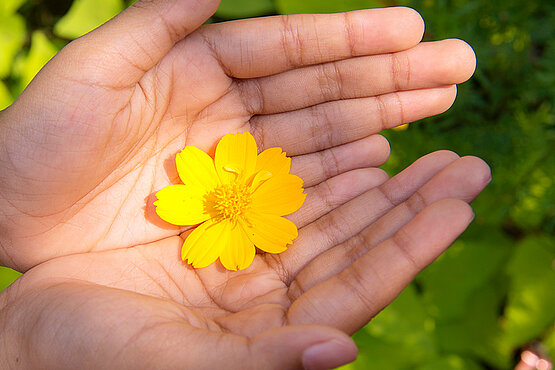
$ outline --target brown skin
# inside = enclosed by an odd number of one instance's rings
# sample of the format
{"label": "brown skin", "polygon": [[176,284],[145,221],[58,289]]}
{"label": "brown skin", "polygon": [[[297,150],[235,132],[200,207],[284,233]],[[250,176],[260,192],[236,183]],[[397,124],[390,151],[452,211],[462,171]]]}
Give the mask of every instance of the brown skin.
{"label": "brown skin", "polygon": [[[392,179],[378,168],[390,154],[386,139],[376,134],[383,129],[446,111],[457,93],[454,85],[470,78],[475,66],[474,53],[463,41],[453,40],[419,44],[424,24],[416,12],[403,8],[351,12],[346,14],[273,17],[199,27],[217,7],[217,1],[172,0],[163,2],[142,0],[100,28],[67,46],[49,63],[14,104],[0,114],[0,261],[26,274],[0,295],[1,367],[42,368],[261,368],[334,367],[353,360],[357,351],[349,335],[364,325],[399,293],[419,271],[436,258],[464,230],[473,217],[469,203],[489,181],[489,169],[479,158],[460,158],[451,152],[439,152],[426,156]],[[299,226],[299,239],[281,255],[257,255],[251,268],[229,273],[218,263],[197,271],[180,261],[180,246],[190,227],[175,227],[158,219],[152,208],[153,193],[177,181],[173,157],[185,145],[195,145],[210,152],[223,134],[249,129],[261,149],[280,145],[292,158],[292,172],[303,178],[308,196],[304,206],[289,217]]]}

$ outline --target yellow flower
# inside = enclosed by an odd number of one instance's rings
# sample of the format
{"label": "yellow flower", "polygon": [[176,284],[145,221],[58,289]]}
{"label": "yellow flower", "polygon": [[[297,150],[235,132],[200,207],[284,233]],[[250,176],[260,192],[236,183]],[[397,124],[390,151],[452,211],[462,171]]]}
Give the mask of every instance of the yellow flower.
{"label": "yellow flower", "polygon": [[257,155],[256,142],[250,133],[246,132],[241,134],[229,134],[223,137],[217,145],[214,160],[207,154],[194,146],[186,146],[176,157],[177,171],[183,184],[168,186],[157,192],[156,212],[163,220],[176,225],[192,225],[201,223],[186,239],[182,248],[182,258],[197,268],[205,267],[219,259],[223,266],[229,270],[246,269],[252,262],[255,255],[255,246],[268,253],[282,253],[298,234],[297,228],[294,223],[282,217],[295,211],[302,205],[306,196],[303,192],[303,182],[299,177],[289,174],[291,161],[279,147],[270,148]]}

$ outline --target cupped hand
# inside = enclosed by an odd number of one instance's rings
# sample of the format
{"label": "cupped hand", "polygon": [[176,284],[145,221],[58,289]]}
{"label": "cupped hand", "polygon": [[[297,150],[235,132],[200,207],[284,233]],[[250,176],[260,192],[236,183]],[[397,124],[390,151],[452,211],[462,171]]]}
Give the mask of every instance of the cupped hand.
{"label": "cupped hand", "polygon": [[[320,191],[326,202],[308,203],[308,207],[334,209],[317,219],[298,213],[291,217],[300,225],[299,237],[288,250],[279,255],[259,254],[248,269],[236,272],[227,271],[218,262],[198,270],[180,261],[181,237],[175,236],[135,247],[70,255],[53,259],[29,270],[0,296],[0,320],[3,324],[3,364],[8,367],[18,365],[28,368],[150,368],[239,369],[330,368],[352,361],[356,355],[356,348],[348,336],[365,324],[396,297],[417,273],[439,255],[471,222],[473,214],[467,203],[479,193],[489,180],[489,168],[475,157],[460,157],[451,152],[437,152],[424,157],[390,180],[372,169],[357,170],[337,177]],[[348,177],[372,188],[344,204],[337,190]]]}
{"label": "cupped hand", "polygon": [[[11,107],[1,113],[0,252],[2,263],[27,272],[0,296],[0,321],[4,323],[5,362],[56,367],[96,366],[164,368],[251,368],[332,367],[352,360],[357,352],[348,335],[364,325],[399,293],[418,271],[434,260],[466,227],[473,217],[468,204],[489,181],[489,168],[475,157],[459,158],[451,152],[437,152],[423,158],[392,179],[376,167],[386,160],[390,149],[378,131],[445,111],[455,99],[455,84],[466,80],[474,70],[474,53],[464,42],[453,40],[419,44],[424,26],[416,12],[403,8],[360,11],[342,14],[281,16],[199,27],[217,6],[215,2],[177,1],[140,1],[101,28],[69,44],[44,69]],[[189,229],[166,224],[153,213],[154,192],[177,181],[174,155],[187,144],[209,151],[225,133],[246,130],[254,134],[260,149],[280,145],[292,158],[292,171],[305,181],[307,200],[301,209],[289,217],[299,228],[299,237],[287,251],[278,255],[257,255],[251,268],[237,272],[226,271],[218,262],[198,271],[180,261],[180,246]]]}
{"label": "cupped hand", "polygon": [[[382,164],[390,151],[385,139],[372,135],[386,128],[445,111],[455,98],[455,85],[471,76],[475,65],[473,50],[462,41],[454,40],[418,44],[423,33],[423,21],[415,11],[404,8],[366,10],[334,15],[295,15],[246,20],[200,27],[217,7],[217,1],[174,0],[170,1],[140,1],[103,26],[66,46],[41,72],[14,104],[0,115],[0,226],[0,261],[22,271],[48,259],[69,254],[129,247],[176,235],[180,231],[158,219],[153,210],[154,193],[169,184],[178,182],[174,161],[175,154],[188,144],[210,151],[225,133],[249,130],[257,140],[260,150],[280,145],[293,159],[293,172],[303,178],[309,192],[311,187],[353,169]],[[342,189],[346,200],[356,195],[357,189]]]}

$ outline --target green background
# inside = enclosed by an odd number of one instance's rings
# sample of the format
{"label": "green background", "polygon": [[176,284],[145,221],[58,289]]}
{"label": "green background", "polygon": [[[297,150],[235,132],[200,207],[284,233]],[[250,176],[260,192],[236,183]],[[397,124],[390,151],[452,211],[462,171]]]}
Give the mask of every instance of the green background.
{"label": "green background", "polygon": [[[409,126],[406,130],[391,130],[385,133],[392,145],[392,156],[384,168],[393,175],[422,155],[438,149],[451,149],[462,155],[478,155],[492,166],[493,181],[474,203],[476,218],[473,224],[447,252],[428,268],[386,309],[354,336],[360,349],[359,359],[345,368],[364,369],[513,369],[522,348],[531,347],[555,358],[555,185],[555,121],[553,107],[555,100],[555,6],[548,1],[490,0],[343,0],[224,0],[211,22],[256,16],[304,12],[330,12],[395,5],[408,5],[419,11],[426,21],[426,41],[454,37],[465,39],[474,47],[478,61],[477,70],[472,80],[460,86],[457,101],[447,113]],[[66,43],[98,26],[130,4],[121,0],[0,0],[0,109],[5,108],[17,97],[42,66]],[[14,271],[0,267],[0,289],[4,288],[19,275]]]}

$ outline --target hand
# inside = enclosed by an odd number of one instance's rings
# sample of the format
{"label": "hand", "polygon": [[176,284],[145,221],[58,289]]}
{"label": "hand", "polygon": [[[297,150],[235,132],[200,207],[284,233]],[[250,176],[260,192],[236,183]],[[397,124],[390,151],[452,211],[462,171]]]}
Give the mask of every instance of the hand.
{"label": "hand", "polygon": [[[344,332],[352,333],[390,302],[418,271],[434,259],[469,223],[473,214],[467,204],[485,186],[490,174],[483,162],[445,152],[430,154],[390,181],[382,171],[370,167],[379,165],[389,156],[386,140],[373,134],[385,128],[441,112],[449,107],[455,96],[454,84],[468,79],[474,68],[474,56],[466,44],[455,40],[417,45],[422,33],[422,21],[413,11],[402,9],[363,11],[339,15],[277,17],[205,26],[190,34],[214,9],[196,9],[197,2],[141,2],[96,31],[69,45],[51,62],[25,92],[1,117],[2,164],[2,260],[23,271],[42,262],[1,295],[2,321],[6,325],[6,360],[71,367],[77,364],[154,367],[252,367],[335,366],[352,360],[356,350]],[[293,172],[304,178],[308,196],[305,206],[290,218],[301,228],[297,242],[281,255],[258,255],[250,269],[231,274],[217,264],[196,271],[179,261],[180,233],[186,230],[161,223],[152,212],[152,193],[177,180],[173,168],[173,155],[187,143],[209,150],[227,132],[247,129],[254,134],[261,149],[278,144],[293,156]],[[311,347],[328,341],[329,347]]]}
{"label": "hand", "polygon": [[[123,368],[219,368],[276,369],[304,367],[317,369],[333,367],[352,361],[357,349],[347,335],[363,326],[397,295],[419,271],[434,259],[466,228],[474,215],[467,203],[484,187],[489,178],[489,170],[481,160],[471,157],[459,158],[451,152],[436,152],[423,158],[389,181],[379,170],[365,169],[337,176],[321,190],[331,208],[341,202],[343,181],[374,187],[317,220],[302,221],[307,216],[297,213],[292,218],[301,226],[299,238],[290,249],[279,255],[257,255],[251,268],[236,272],[226,271],[218,262],[197,271],[179,260],[182,238],[176,236],[136,247],[72,255],[53,259],[28,271],[0,296],[0,321],[3,325],[3,365],[48,368],[104,367]],[[310,202],[307,208],[323,206],[319,203]]]}
{"label": "hand", "polygon": [[[188,143],[209,151],[225,133],[249,129],[257,139],[260,150],[279,145],[293,158],[293,169],[309,187],[352,169],[383,164],[390,150],[384,138],[371,135],[390,127],[444,111],[452,104],[456,91],[453,85],[471,76],[475,65],[473,50],[462,41],[450,40],[417,45],[423,33],[423,22],[416,12],[403,8],[367,10],[335,15],[301,15],[263,18],[199,27],[217,7],[217,1],[172,0],[139,2],[97,30],[67,45],[43,70],[11,107],[1,113],[0,138],[0,226],[0,262],[22,271],[51,258],[69,254],[129,247],[176,235],[179,230],[160,221],[153,211],[154,193],[177,180],[174,155]],[[357,194],[345,194],[345,201]]]}

